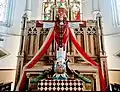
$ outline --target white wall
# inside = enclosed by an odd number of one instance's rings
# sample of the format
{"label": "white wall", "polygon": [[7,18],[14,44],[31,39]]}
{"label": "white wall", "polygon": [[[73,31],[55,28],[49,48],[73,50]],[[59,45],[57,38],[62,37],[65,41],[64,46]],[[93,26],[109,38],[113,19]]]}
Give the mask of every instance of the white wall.
{"label": "white wall", "polygon": [[[0,69],[15,69],[16,67],[17,61],[17,57],[19,49],[20,40],[20,36],[7,36],[9,37],[4,37],[4,41],[2,41],[4,42],[0,41],[0,47],[1,47],[7,51],[7,53],[8,51],[10,55],[2,59],[0,59]],[[0,32],[3,32],[13,34],[20,34],[21,32],[21,23],[22,17],[24,13],[26,0],[16,0],[15,11],[14,18],[14,22],[13,26],[9,27],[0,26]],[[15,74],[15,70],[11,71],[0,71],[0,81],[3,82],[7,82],[11,81],[9,82],[13,81],[14,84]],[[31,18],[32,20],[36,18],[39,19],[41,18],[39,17],[37,16],[41,14],[37,11],[40,11],[36,8],[39,6],[40,8],[39,3],[40,3],[39,0],[32,0],[32,12],[31,16],[32,16]],[[12,85],[12,90],[14,86],[15,85]]]}
{"label": "white wall", "polygon": [[[117,58],[113,55],[120,50],[120,34],[119,36],[115,35],[117,36],[108,36],[104,37],[105,39],[105,45],[106,51],[108,58],[107,57],[108,63],[108,68],[110,69],[114,69],[112,68],[116,69],[114,68],[119,69],[120,69],[120,61],[119,63],[120,59]],[[104,34],[108,34],[115,33],[120,31],[120,27],[114,27],[113,24],[112,15],[113,17],[112,13],[111,4],[111,0],[104,0],[104,7],[103,11],[104,21]]]}
{"label": "white wall", "polygon": [[[9,56],[5,58],[0,60],[0,68],[14,69],[16,68],[17,58],[18,52],[19,50],[20,36],[7,36],[9,37],[4,37],[4,41],[2,43],[0,40],[0,47],[1,47],[6,50],[6,51],[10,53],[10,55]],[[0,32],[3,32],[13,34],[20,34],[21,30],[21,23],[22,17],[24,13],[26,0],[16,0],[15,11],[14,18],[14,22],[13,26],[12,26],[8,28],[9,27],[0,26]],[[41,16],[39,16],[40,14],[40,10],[39,10],[40,8],[39,3],[40,5],[40,0],[32,0],[32,11],[31,18],[32,20],[36,19],[40,19]]]}
{"label": "white wall", "polygon": [[[113,35],[115,36],[111,35],[113,36],[104,36],[105,50],[108,57],[107,60],[109,70],[110,69],[120,69],[120,59],[114,56],[116,52],[120,51],[120,35]],[[120,27],[114,27],[112,17],[113,16],[112,13],[112,9],[111,0],[99,0],[99,4],[101,13],[103,18],[103,32],[104,34],[108,34],[120,32]],[[92,11],[92,3],[91,1],[93,0],[85,0],[86,2],[86,3],[83,7],[85,11],[84,13],[83,11],[84,16],[84,19],[91,19],[93,18]]]}
{"label": "white wall", "polygon": [[[120,51],[120,35],[116,35],[112,36],[104,36],[105,50],[108,57],[107,60],[109,70],[110,69],[120,69],[120,59],[114,56],[115,53],[119,51]],[[113,14],[112,16],[112,11],[111,0],[99,0],[99,4],[101,13],[103,18],[103,33],[105,34],[109,34],[113,33],[120,32],[120,27],[114,27],[112,18]],[[83,19],[93,19],[93,12],[92,14],[93,9],[92,6],[93,8],[92,3],[93,5],[92,1],[97,1],[95,0],[84,0],[85,2],[85,4],[83,6],[83,15],[84,15]]]}
{"label": "white wall", "polygon": [[109,70],[108,74],[109,72],[109,83],[115,84],[114,83],[120,84],[120,70]]}
{"label": "white wall", "polygon": [[[21,37],[17,36],[7,36],[9,37],[4,37],[4,41],[0,43],[0,46],[8,52],[11,54],[9,56],[5,58],[0,60],[0,68],[8,68],[12,69],[10,68],[15,69],[16,67],[17,57],[16,57],[18,52],[19,44],[20,39],[19,38]],[[9,27],[4,27],[4,28],[1,26],[3,29],[1,30],[0,31],[7,33],[21,34],[20,33],[20,28],[21,18],[23,14],[25,4],[25,0],[16,0],[15,11],[14,18],[14,22],[13,26]]]}

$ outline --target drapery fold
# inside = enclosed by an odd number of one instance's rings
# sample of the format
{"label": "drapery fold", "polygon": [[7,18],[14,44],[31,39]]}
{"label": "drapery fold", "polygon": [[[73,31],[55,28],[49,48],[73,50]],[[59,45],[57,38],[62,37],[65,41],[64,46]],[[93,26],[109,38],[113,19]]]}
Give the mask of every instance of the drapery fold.
{"label": "drapery fold", "polygon": [[48,34],[47,37],[47,38],[44,42],[40,49],[37,53],[31,60],[31,61],[26,64],[23,68],[22,77],[21,75],[20,80],[17,86],[16,91],[24,91],[24,90],[26,83],[27,79],[26,72],[25,70],[33,67],[39,60],[44,54],[47,50],[52,42],[52,41],[54,38],[54,29],[51,29]]}
{"label": "drapery fold", "polygon": [[79,44],[76,39],[74,35],[75,35],[73,31],[72,33],[72,30],[69,28],[70,37],[74,45],[78,51],[80,55],[81,55],[84,60],[90,62],[90,64],[97,67],[99,74],[100,81],[101,91],[107,91],[107,89],[104,78],[102,73],[102,69],[100,67],[91,57],[86,54],[88,53],[85,53],[85,52],[81,46]]}

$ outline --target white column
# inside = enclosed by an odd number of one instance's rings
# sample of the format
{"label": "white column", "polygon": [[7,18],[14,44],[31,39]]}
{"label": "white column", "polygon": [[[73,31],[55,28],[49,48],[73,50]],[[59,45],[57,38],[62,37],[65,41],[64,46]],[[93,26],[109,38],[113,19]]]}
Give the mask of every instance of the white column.
{"label": "white column", "polygon": [[92,10],[92,2],[91,1],[93,0],[82,0],[82,5],[83,3],[82,7],[83,13],[83,20],[92,20],[93,19]]}
{"label": "white column", "polygon": [[100,13],[100,5],[99,0],[92,0],[92,8],[93,18],[95,21],[96,17],[96,15],[99,11]]}
{"label": "white column", "polygon": [[29,21],[31,17],[31,0],[26,0],[25,11],[26,15],[27,13],[28,19]]}
{"label": "white column", "polygon": [[99,1],[100,0],[92,0],[92,7],[93,11],[98,10],[100,10]]}
{"label": "white column", "polygon": [[37,8],[37,20],[42,20],[43,12],[43,8],[42,3],[43,5],[43,0],[37,0],[38,7]]}

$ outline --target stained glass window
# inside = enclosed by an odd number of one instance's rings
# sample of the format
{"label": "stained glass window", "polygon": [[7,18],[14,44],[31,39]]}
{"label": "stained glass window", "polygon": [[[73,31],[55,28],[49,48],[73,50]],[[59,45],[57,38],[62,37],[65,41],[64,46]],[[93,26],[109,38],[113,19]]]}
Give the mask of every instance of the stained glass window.
{"label": "stained glass window", "polygon": [[13,23],[13,17],[15,6],[15,1],[17,0],[0,0],[0,25],[2,25],[10,27]]}
{"label": "stained glass window", "polygon": [[5,14],[6,14],[7,4],[7,0],[0,0],[0,21],[3,22],[4,22]]}
{"label": "stained glass window", "polygon": [[120,26],[120,0],[111,0],[112,9],[113,21],[113,25],[116,26]]}
{"label": "stained glass window", "polygon": [[118,15],[119,21],[120,23],[120,0],[116,0],[117,8]]}

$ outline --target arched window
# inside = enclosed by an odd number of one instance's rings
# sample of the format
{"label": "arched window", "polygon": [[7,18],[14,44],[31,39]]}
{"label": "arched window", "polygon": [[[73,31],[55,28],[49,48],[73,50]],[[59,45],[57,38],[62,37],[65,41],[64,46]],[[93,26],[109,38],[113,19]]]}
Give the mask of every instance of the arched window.
{"label": "arched window", "polygon": [[120,23],[120,0],[116,0],[117,5],[117,9],[119,21]]}
{"label": "arched window", "polygon": [[9,27],[13,24],[13,17],[14,11],[15,7],[14,9],[15,5],[15,0],[0,0],[0,25],[6,26]]}
{"label": "arched window", "polygon": [[112,10],[113,21],[113,25],[116,26],[120,26],[120,0],[111,0]]}

